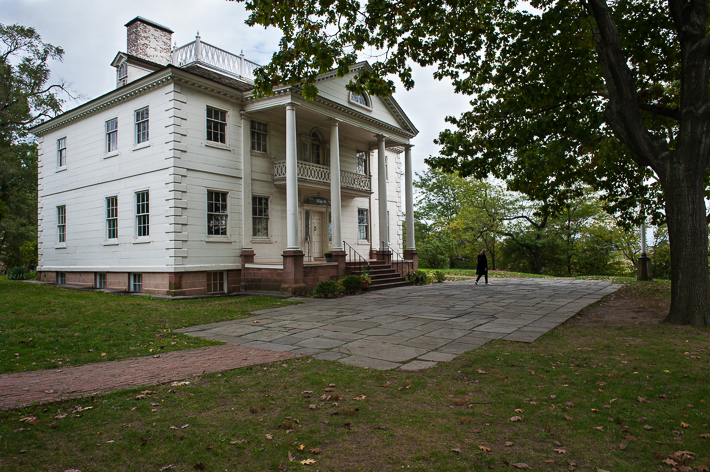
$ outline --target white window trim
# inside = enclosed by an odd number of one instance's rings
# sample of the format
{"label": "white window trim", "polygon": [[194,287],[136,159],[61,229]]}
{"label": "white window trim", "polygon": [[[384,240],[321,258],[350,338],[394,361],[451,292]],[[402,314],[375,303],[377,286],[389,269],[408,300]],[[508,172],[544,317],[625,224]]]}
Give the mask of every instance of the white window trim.
{"label": "white window trim", "polygon": [[[231,224],[230,211],[231,206],[230,198],[230,194],[229,190],[210,188],[205,189],[205,217],[204,224],[206,237],[206,241],[211,242],[231,242],[230,237],[230,222]],[[209,204],[208,192],[212,192],[225,193],[227,196],[227,224],[226,235],[209,235],[207,232],[209,221],[209,216],[207,211],[207,207]]]}
{"label": "white window trim", "polygon": [[[67,151],[68,147],[66,142],[67,140],[67,136],[64,136],[57,139],[57,146],[56,169],[57,172],[63,171],[67,169],[68,155]],[[64,146],[65,156],[65,163],[62,165],[60,162],[60,152],[58,147],[59,143],[62,139],[65,140]]]}
{"label": "white window trim", "polygon": [[[55,206],[55,218],[56,224],[55,226],[56,230],[55,245],[55,249],[63,249],[67,248],[67,205],[63,203]],[[59,221],[58,208],[60,207],[64,207],[64,241],[59,243]]]}
{"label": "white window trim", "polygon": [[[151,140],[150,123],[152,117],[150,113],[150,105],[146,105],[133,109],[133,151],[134,151],[148,147],[150,147],[151,143],[150,138]],[[138,137],[137,130],[136,112],[143,110],[144,109],[148,109],[149,115],[147,122],[148,122],[148,140],[144,141],[140,143],[137,142]]]}
{"label": "white window trim", "polygon": [[[357,244],[370,244],[371,221],[371,217],[370,213],[369,208],[357,208],[356,217]],[[360,239],[359,225],[359,214],[360,210],[366,211],[368,221],[367,222],[367,239]]]}
{"label": "white window trim", "polygon": [[[105,231],[104,246],[111,245],[118,245],[120,235],[118,235],[120,227],[119,224],[119,213],[118,198],[118,194],[114,194],[110,195],[104,195],[104,217]],[[108,210],[107,204],[108,202],[108,198],[116,198],[116,231],[118,236],[115,238],[108,238]]]}
{"label": "white window trim", "polygon": [[[255,119],[251,119],[250,121],[249,133],[249,137],[250,141],[249,144],[249,148],[252,154],[256,154],[258,156],[270,156],[270,150],[272,149],[271,140],[271,124],[267,122],[261,121]],[[261,151],[252,149],[252,139],[251,134],[253,130],[251,127],[253,122],[265,124],[267,129],[266,134],[266,143],[267,151]]]}
{"label": "white window trim", "polygon": [[352,104],[356,106],[364,109],[370,111],[372,111],[372,99],[370,95],[364,92],[362,94],[365,98],[370,104],[370,106],[367,106],[360,103],[352,100],[352,96],[353,92],[347,91],[348,95],[348,103]]}
{"label": "white window trim", "polygon": [[[104,143],[104,159],[112,157],[119,155],[118,140],[118,117],[116,116],[105,120],[104,125],[104,134],[105,138]],[[108,152],[108,140],[109,134],[107,131],[107,123],[114,120],[116,120],[117,125],[116,130],[116,150]]]}
{"label": "white window trim", "polygon": [[[252,199],[251,220],[252,222],[250,230],[251,236],[251,242],[259,244],[272,243],[273,230],[272,229],[272,218],[271,213],[272,209],[271,202],[271,196],[266,195],[252,194]],[[266,198],[268,203],[267,204],[269,211],[269,215],[267,218],[267,230],[268,236],[254,236],[253,233],[254,229],[253,218],[253,206],[254,198]]]}
{"label": "white window trim", "polygon": [[[151,242],[151,233],[150,228],[151,224],[151,220],[150,189],[145,189],[137,190],[133,192],[133,203],[134,239],[133,244],[138,244],[147,243]],[[148,236],[138,236],[138,226],[137,199],[137,195],[143,192],[148,192],[148,203],[149,207],[148,212]]]}
{"label": "white window trim", "polygon": [[[231,114],[230,110],[222,107],[213,105],[206,103],[205,106],[205,138],[204,142],[206,147],[211,147],[219,149],[227,150],[231,150],[229,145],[231,136],[230,130]],[[206,128],[208,119],[206,114],[207,112],[207,108],[211,108],[215,110],[223,112],[226,114],[225,129],[225,143],[220,143],[215,141],[211,141],[207,139],[206,132],[207,132]],[[268,142],[267,144],[267,151],[268,149]]]}

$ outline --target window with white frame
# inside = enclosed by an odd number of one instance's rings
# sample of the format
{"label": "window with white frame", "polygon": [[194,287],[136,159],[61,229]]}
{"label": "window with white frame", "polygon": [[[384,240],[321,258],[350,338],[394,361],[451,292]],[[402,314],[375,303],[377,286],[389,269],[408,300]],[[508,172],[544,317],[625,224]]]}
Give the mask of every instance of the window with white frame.
{"label": "window with white frame", "polygon": [[227,115],[226,111],[220,110],[207,106],[206,111],[206,137],[207,141],[224,144],[226,144],[226,129]]}
{"label": "window with white frame", "polygon": [[149,141],[149,107],[146,107],[139,110],[135,111],[136,142],[136,144],[140,144]]}
{"label": "window with white frame", "polygon": [[363,93],[359,94],[353,93],[355,92],[350,92],[350,101],[357,104],[361,105],[365,107],[370,108],[370,103],[367,96]]}
{"label": "window with white frame", "polygon": [[268,197],[252,197],[252,210],[253,219],[252,224],[254,237],[268,237],[269,235],[268,229],[269,215],[269,201]]}
{"label": "window with white frame", "polygon": [[208,191],[207,192],[207,234],[211,236],[227,236],[228,207],[228,192]]}
{"label": "window with white frame", "polygon": [[105,273],[97,273],[96,276],[96,288],[102,289],[106,289],[107,287],[107,274]]}
{"label": "window with white frame", "polygon": [[127,61],[124,61],[118,66],[117,71],[117,86],[125,85],[127,81]]}
{"label": "window with white frame", "polygon": [[149,191],[136,192],[136,237],[149,237]]}
{"label": "window with white frame", "polygon": [[130,275],[130,291],[139,293],[143,291],[143,289],[142,274],[135,274],[135,273]]}
{"label": "window with white frame", "polygon": [[57,242],[62,244],[66,243],[66,205],[62,205],[57,207],[57,233],[58,237]]}
{"label": "window with white frame", "polygon": [[117,196],[113,196],[111,197],[106,197],[106,225],[107,231],[106,236],[108,240],[114,240],[118,238],[118,224],[117,201]]}
{"label": "window with white frame", "polygon": [[208,272],[208,293],[222,293],[226,292],[225,281],[225,273],[222,271],[218,272]]}
{"label": "window with white frame", "polygon": [[117,150],[117,136],[118,122],[116,118],[106,121],[106,152],[109,153],[113,152]]}
{"label": "window with white frame", "polygon": [[267,152],[267,125],[264,123],[255,121],[251,121],[251,149],[255,151],[263,152]]}
{"label": "window with white frame", "polygon": [[57,140],[57,159],[58,167],[66,167],[67,161],[66,136]]}
{"label": "window with white frame", "polygon": [[66,284],[66,273],[64,272],[58,272],[57,275],[57,284],[63,285]]}
{"label": "window with white frame", "polygon": [[369,227],[368,210],[366,209],[358,209],[358,240],[368,240],[369,231]]}
{"label": "window with white frame", "polygon": [[357,173],[367,175],[368,171],[367,164],[367,152],[363,151],[356,151],[357,167]]}

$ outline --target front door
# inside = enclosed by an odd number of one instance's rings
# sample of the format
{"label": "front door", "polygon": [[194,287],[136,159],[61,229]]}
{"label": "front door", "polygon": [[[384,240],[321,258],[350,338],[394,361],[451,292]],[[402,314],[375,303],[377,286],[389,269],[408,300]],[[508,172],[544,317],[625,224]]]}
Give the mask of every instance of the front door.
{"label": "front door", "polygon": [[311,226],[310,230],[312,251],[313,257],[323,257],[323,240],[322,236],[323,230],[323,213],[321,212],[311,211]]}

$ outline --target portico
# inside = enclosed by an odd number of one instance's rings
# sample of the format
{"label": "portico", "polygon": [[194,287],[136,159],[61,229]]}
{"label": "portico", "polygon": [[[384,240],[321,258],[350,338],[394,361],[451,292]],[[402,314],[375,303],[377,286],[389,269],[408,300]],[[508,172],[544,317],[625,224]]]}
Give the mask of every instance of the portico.
{"label": "portico", "polygon": [[[343,108],[326,101],[308,102],[290,90],[273,98],[253,102],[245,106],[241,122],[244,144],[252,140],[253,122],[266,122],[275,130],[283,123],[284,138],[282,146],[272,142],[266,156],[246,145],[242,149],[243,172],[242,201],[243,208],[242,265],[259,264],[262,241],[256,240],[253,224],[255,180],[265,181],[262,171],[271,168],[271,184],[285,202],[285,245],[279,240],[284,278],[283,290],[291,292],[305,290],[302,273],[304,264],[329,264],[321,259],[326,251],[333,255],[333,264],[338,268],[336,278],[344,277],[346,253],[343,242],[364,258],[388,259],[391,246],[401,252],[398,216],[403,213],[401,206],[400,156],[404,151],[405,194],[412,196],[411,146],[408,141],[414,134],[382,122],[374,122],[352,113],[343,113]],[[416,258],[413,239],[408,237],[408,256]],[[413,206],[407,203],[406,218],[413,224]],[[257,159],[260,163],[261,172],[253,167]],[[277,266],[271,249],[271,263]],[[265,157],[270,157],[271,163],[263,162]],[[393,239],[392,230],[397,231]]]}

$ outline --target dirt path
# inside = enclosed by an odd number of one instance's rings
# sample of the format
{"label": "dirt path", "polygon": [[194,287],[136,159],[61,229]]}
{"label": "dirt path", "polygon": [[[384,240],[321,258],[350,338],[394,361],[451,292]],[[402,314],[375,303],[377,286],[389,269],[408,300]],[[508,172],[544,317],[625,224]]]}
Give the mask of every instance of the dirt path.
{"label": "dirt path", "polygon": [[625,287],[621,287],[618,291],[596,304],[583,309],[578,315],[568,321],[568,325],[604,325],[617,326],[639,324],[660,324],[668,314],[670,307],[670,299],[643,297],[632,293]]}

